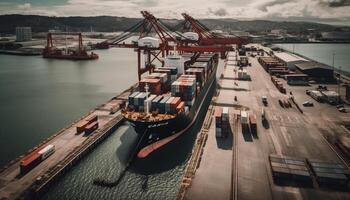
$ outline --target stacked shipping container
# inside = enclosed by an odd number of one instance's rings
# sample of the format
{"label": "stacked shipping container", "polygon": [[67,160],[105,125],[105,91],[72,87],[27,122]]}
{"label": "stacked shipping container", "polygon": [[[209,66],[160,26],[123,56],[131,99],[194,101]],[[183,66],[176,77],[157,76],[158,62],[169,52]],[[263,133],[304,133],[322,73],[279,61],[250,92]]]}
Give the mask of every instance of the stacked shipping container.
{"label": "stacked shipping container", "polygon": [[[79,134],[83,132],[85,132],[85,134],[89,134],[98,128],[98,122],[97,122],[98,118],[97,115],[93,115],[77,123],[76,128],[77,134]],[[93,126],[90,125],[93,124]],[[97,123],[97,127],[96,126]]]}
{"label": "stacked shipping container", "polygon": [[286,90],[282,82],[278,80],[279,79],[275,76],[271,76],[271,80],[276,87],[280,92],[285,94],[286,92]]}
{"label": "stacked shipping container", "polygon": [[314,173],[319,184],[324,185],[339,186],[345,186],[347,185],[349,181],[350,173],[348,169],[341,163],[335,162],[331,162],[316,160],[310,160],[309,158],[308,162],[310,165],[313,172]]}
{"label": "stacked shipping container", "polygon": [[312,184],[311,174],[308,169],[305,158],[303,159],[288,157],[276,155],[270,155],[269,158],[272,174],[275,180],[278,181],[300,181],[307,184]]}
{"label": "stacked shipping container", "polygon": [[216,133],[216,137],[222,138],[226,138],[228,135],[230,131],[229,116],[229,111],[227,107],[221,108],[223,107],[216,107],[215,112],[215,124],[216,124],[215,128]]}

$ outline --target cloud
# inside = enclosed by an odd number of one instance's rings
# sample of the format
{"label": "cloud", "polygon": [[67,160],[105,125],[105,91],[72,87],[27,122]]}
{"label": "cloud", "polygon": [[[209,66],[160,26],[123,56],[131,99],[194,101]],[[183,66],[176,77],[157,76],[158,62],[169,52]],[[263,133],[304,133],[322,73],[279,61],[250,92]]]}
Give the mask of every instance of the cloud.
{"label": "cloud", "polygon": [[214,16],[218,16],[222,17],[227,15],[228,14],[226,10],[227,9],[222,8],[216,9],[218,10],[212,10],[210,7],[208,10],[209,13],[216,15]]}
{"label": "cloud", "polygon": [[15,13],[24,14],[33,14],[55,16],[97,16],[103,15],[120,16],[141,18],[140,10],[148,10],[157,17],[164,18],[181,18],[181,13],[186,12],[196,18],[223,18],[246,19],[276,19],[280,20],[303,19],[311,19],[315,21],[319,20],[319,22],[332,20],[344,22],[350,17],[349,6],[350,0],[243,0],[177,0],[173,1],[165,0],[68,0],[64,3],[57,4],[48,6],[49,5],[31,4],[27,3],[18,5],[12,3],[8,0],[12,4],[0,6],[0,14],[11,14]]}
{"label": "cloud", "polygon": [[31,4],[29,3],[26,3],[18,5],[18,8],[21,9],[27,10],[31,8]]}
{"label": "cloud", "polygon": [[293,2],[293,0],[274,0],[270,1],[264,2],[259,6],[257,8],[265,12],[269,11],[267,9],[270,7],[272,7],[276,5],[281,5],[286,3]]}

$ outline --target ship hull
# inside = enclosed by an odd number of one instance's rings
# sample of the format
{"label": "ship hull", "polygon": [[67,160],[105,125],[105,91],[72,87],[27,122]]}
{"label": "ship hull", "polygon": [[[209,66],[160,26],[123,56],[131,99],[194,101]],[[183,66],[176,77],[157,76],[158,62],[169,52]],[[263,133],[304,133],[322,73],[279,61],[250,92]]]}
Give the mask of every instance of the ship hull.
{"label": "ship hull", "polygon": [[178,114],[175,118],[156,122],[129,121],[134,128],[137,133],[141,136],[141,142],[139,147],[139,152],[137,156],[140,158],[144,158],[157,149],[163,146],[185,133],[189,129],[190,129],[196,120],[201,110],[206,109],[211,99],[212,95],[215,90],[216,84],[216,70],[217,66],[215,66],[213,71],[209,78],[204,85],[202,90],[196,98],[192,107],[188,113],[182,113]]}
{"label": "ship hull", "polygon": [[58,59],[75,60],[91,60],[98,59],[98,56],[84,55],[78,56],[80,55],[57,55],[53,54],[51,55],[45,54],[47,55],[43,55],[43,58],[54,59]]}

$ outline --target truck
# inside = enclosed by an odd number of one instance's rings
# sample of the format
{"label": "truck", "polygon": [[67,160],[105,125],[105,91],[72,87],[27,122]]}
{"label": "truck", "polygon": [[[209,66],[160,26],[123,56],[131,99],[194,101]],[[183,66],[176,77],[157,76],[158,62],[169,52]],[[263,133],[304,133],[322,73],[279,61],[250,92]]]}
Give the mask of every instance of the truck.
{"label": "truck", "polygon": [[257,125],[256,116],[255,114],[251,114],[250,116],[249,114],[249,118],[250,130],[253,135],[257,135]]}
{"label": "truck", "polygon": [[262,96],[262,102],[266,107],[268,105],[267,96]]}

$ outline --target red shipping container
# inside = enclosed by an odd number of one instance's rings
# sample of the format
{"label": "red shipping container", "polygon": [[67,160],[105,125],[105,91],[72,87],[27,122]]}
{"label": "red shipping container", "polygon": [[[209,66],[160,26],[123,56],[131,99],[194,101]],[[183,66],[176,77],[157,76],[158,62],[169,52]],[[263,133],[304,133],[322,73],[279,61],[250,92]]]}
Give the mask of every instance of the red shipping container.
{"label": "red shipping container", "polygon": [[179,97],[175,97],[173,101],[172,101],[170,105],[172,110],[175,110],[180,103],[181,102],[181,98]]}
{"label": "red shipping container", "polygon": [[181,101],[177,107],[176,109],[178,113],[179,112],[185,109],[184,108],[185,105],[183,101]]}
{"label": "red shipping container", "polygon": [[161,84],[160,79],[144,79],[139,82],[139,89],[141,92],[145,92],[145,88],[146,84],[148,84],[149,90],[150,93],[153,94],[159,94],[157,95],[161,94]]}
{"label": "red shipping container", "polygon": [[97,115],[93,115],[89,117],[85,120],[88,121],[90,123],[91,123],[98,120],[98,119]]}
{"label": "red shipping container", "polygon": [[97,121],[94,122],[88,125],[85,129],[85,134],[90,134],[94,131],[100,126],[97,125],[99,125]]}
{"label": "red shipping container", "polygon": [[44,148],[44,146],[40,147],[36,150],[31,153],[23,158],[20,163],[20,170],[21,174],[24,174],[28,172],[36,166],[41,162],[41,156],[38,152]]}
{"label": "red shipping container", "polygon": [[85,120],[81,120],[83,121],[78,122],[76,126],[77,133],[81,133],[84,132],[85,128],[89,123],[89,121]]}

